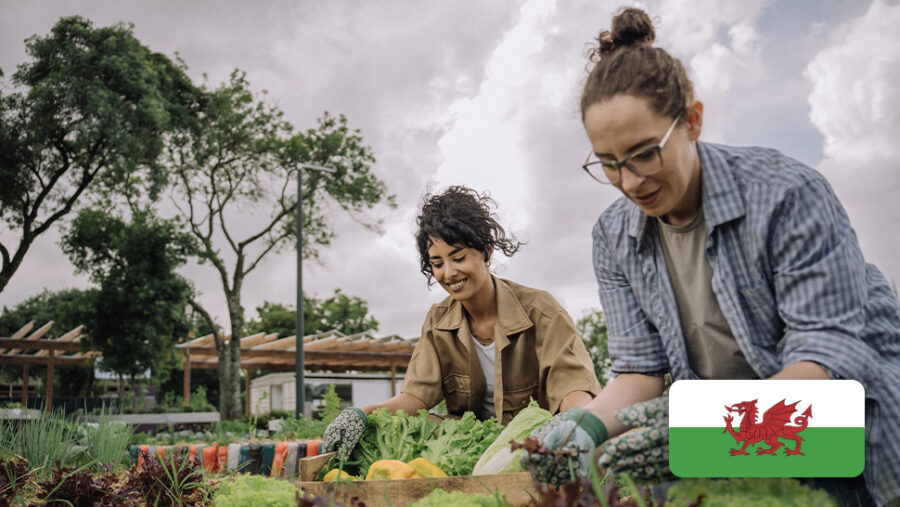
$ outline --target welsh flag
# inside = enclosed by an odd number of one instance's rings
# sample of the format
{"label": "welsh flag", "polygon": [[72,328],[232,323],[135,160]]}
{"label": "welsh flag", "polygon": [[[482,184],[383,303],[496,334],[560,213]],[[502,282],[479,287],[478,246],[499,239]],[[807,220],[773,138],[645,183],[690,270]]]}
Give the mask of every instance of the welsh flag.
{"label": "welsh flag", "polygon": [[859,382],[851,380],[687,380],[674,382],[669,391],[669,463],[673,474],[682,477],[854,477],[863,472],[865,449],[865,405],[864,388]]}

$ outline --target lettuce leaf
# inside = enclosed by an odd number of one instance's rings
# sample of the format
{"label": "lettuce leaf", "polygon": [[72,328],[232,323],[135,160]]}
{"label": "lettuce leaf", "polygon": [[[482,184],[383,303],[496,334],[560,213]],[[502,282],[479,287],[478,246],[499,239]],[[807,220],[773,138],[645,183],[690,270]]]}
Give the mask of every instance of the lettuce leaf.
{"label": "lettuce leaf", "polygon": [[479,458],[472,471],[472,475],[484,475],[515,472],[523,471],[519,458],[523,450],[511,452],[509,442],[514,440],[521,442],[535,429],[549,421],[552,417],[549,411],[542,409],[536,401],[532,400],[528,407],[520,411]]}
{"label": "lettuce leaf", "polygon": [[450,476],[470,475],[475,464],[483,452],[495,439],[501,433],[502,427],[494,418],[483,421],[478,421],[473,412],[465,412],[461,419],[446,419],[441,423],[436,437],[428,442],[422,456],[434,463]]}

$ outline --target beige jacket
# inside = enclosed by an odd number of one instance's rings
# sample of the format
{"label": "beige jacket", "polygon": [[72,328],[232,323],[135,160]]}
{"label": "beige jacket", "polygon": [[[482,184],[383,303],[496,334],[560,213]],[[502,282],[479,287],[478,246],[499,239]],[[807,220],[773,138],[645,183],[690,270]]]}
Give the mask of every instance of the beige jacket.
{"label": "beige jacket", "polygon": [[[585,391],[595,395],[601,390],[589,356],[570,316],[552,296],[545,291],[529,288],[510,281],[493,277],[499,314],[494,335],[496,356],[494,387],[494,403],[498,420],[506,425],[533,398],[545,409],[556,414],[564,397],[572,391]],[[412,355],[401,391],[413,395],[431,408],[445,398],[448,413],[460,416],[466,409],[479,413],[486,390],[486,382],[472,342],[471,332],[461,304],[449,297],[432,306],[425,320],[420,339]]]}

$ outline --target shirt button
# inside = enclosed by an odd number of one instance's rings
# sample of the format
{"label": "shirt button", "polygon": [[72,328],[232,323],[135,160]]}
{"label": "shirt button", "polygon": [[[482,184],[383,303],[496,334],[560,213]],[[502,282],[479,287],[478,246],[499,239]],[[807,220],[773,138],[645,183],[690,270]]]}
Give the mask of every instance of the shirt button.
{"label": "shirt button", "polygon": [[522,406],[524,407],[527,406],[527,400],[522,400],[521,405]]}

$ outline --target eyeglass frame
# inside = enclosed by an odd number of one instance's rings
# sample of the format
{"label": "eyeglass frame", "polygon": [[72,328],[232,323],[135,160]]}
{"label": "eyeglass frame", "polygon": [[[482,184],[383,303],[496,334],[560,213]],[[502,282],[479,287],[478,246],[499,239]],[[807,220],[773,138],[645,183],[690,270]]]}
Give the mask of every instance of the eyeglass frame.
{"label": "eyeglass frame", "polygon": [[[628,155],[620,161],[614,160],[597,160],[593,162],[588,162],[591,156],[594,152],[590,151],[582,167],[592,179],[602,184],[618,184],[622,179],[622,167],[625,167],[638,177],[647,177],[657,173],[662,169],[663,159],[661,152],[673,132],[683,113],[679,113],[659,143],[648,147],[639,149]],[[655,150],[660,162],[659,168],[651,173],[647,174],[639,174],[635,168],[629,163],[632,157],[648,152],[651,150]],[[601,168],[605,166],[612,166],[616,168],[618,172],[618,177],[616,183],[609,181],[604,181],[594,175],[588,167],[601,164]]]}

